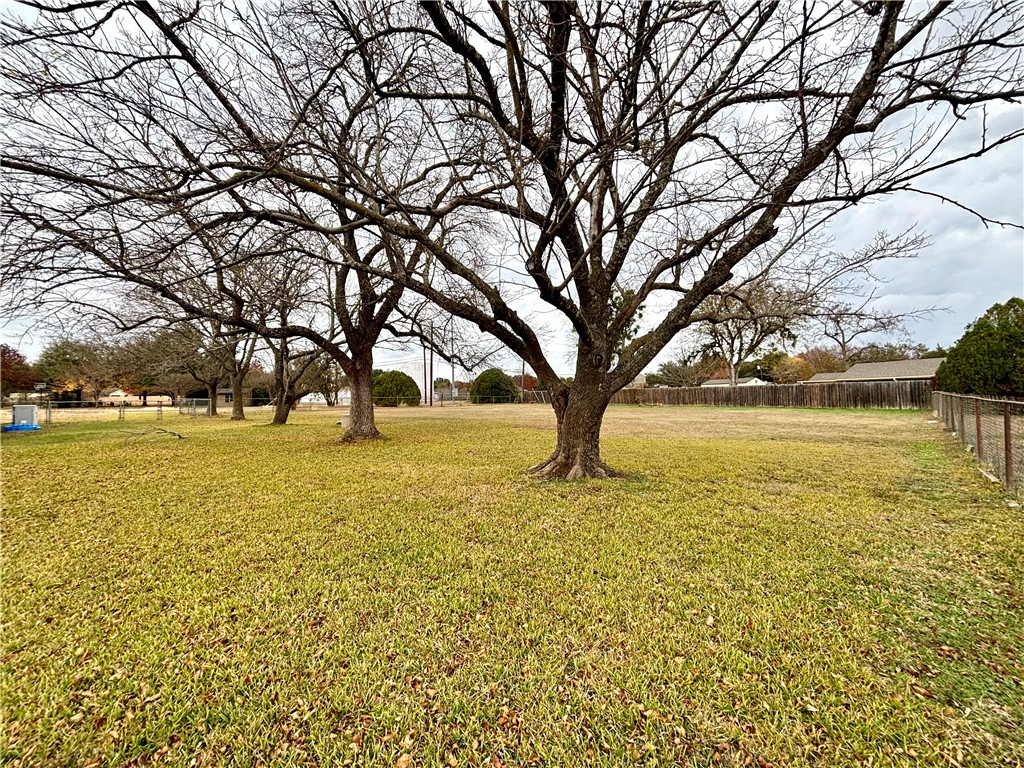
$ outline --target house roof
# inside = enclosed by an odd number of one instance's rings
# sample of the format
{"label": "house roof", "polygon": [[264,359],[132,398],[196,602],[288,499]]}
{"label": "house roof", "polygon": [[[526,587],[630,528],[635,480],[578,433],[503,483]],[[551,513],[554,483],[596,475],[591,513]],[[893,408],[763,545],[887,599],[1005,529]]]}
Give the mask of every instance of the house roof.
{"label": "house roof", "polygon": [[[724,386],[732,384],[728,378],[720,378],[718,379],[710,379],[701,383],[701,386],[715,386],[717,385]],[[748,377],[737,378],[737,384],[744,384],[756,380],[761,380],[755,376],[751,376]]]}
{"label": "house roof", "polygon": [[843,373],[831,372],[825,373],[816,373],[809,379],[801,383],[813,383],[829,381],[835,381],[839,377],[843,376]]}
{"label": "house roof", "polygon": [[860,363],[856,364],[843,374],[839,374],[836,380],[841,381],[854,381],[900,379],[927,379],[935,376],[937,369],[946,358],[924,358],[873,363]]}

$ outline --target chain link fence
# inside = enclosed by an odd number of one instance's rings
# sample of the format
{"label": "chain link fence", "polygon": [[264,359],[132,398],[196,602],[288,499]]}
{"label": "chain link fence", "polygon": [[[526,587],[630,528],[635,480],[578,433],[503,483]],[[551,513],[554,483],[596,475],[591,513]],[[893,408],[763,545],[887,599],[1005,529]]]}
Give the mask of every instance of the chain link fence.
{"label": "chain link fence", "polygon": [[932,409],[940,421],[974,452],[980,464],[1001,481],[1008,490],[1024,491],[1024,401],[955,394],[942,392],[932,392]]}
{"label": "chain link fence", "polygon": [[[32,403],[38,407],[37,416],[39,425],[113,421],[161,421],[168,414],[176,413],[175,409],[162,403],[146,406],[123,403],[111,403],[107,401],[65,401],[52,400]],[[4,403],[0,420],[3,424],[11,423],[13,418],[12,407],[15,403]]]}
{"label": "chain link fence", "polygon": [[[177,407],[179,415],[184,415],[194,418],[198,416],[207,416],[211,415],[212,403],[211,399],[205,399],[189,398],[180,400]],[[229,410],[231,406],[227,406]]]}

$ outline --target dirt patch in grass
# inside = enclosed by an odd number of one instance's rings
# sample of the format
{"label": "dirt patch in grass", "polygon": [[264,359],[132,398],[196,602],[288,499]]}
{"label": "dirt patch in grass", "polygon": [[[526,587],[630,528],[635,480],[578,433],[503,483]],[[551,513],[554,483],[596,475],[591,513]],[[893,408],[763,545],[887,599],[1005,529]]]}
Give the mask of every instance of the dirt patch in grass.
{"label": "dirt patch in grass", "polygon": [[463,407],[380,412],[385,441],[339,446],[333,416],[300,413],[285,430],[220,420],[167,420],[185,439],[126,443],[116,424],[71,426],[4,443],[3,762],[13,765],[380,765],[514,765],[1005,765],[1024,759],[1023,519],[922,413],[613,407],[603,432],[606,459],[633,474],[618,482],[538,483],[521,472],[551,448],[553,418],[543,406]]}

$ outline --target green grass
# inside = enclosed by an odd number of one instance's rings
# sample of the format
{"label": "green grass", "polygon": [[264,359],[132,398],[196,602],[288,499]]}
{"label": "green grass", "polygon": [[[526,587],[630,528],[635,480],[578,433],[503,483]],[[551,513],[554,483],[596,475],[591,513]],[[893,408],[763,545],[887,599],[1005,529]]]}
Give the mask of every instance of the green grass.
{"label": "green grass", "polygon": [[387,441],[339,446],[333,417],[301,414],[287,427],[188,419],[161,422],[187,438],[126,438],[124,424],[67,424],[3,440],[3,731],[0,762],[10,765],[360,765],[688,765],[701,766],[1020,765],[1024,749],[1024,514],[972,469],[969,457],[920,413],[612,408],[603,435],[604,458],[633,477],[614,482],[540,483],[521,472],[552,448],[551,414],[540,407],[483,407],[379,411]]}

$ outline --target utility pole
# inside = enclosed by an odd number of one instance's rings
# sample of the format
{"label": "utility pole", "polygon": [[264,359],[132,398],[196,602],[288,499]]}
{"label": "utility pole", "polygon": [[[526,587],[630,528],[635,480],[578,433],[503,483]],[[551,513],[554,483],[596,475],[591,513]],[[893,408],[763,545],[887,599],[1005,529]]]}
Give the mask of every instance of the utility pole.
{"label": "utility pole", "polygon": [[427,374],[427,352],[424,344],[422,348],[423,352],[423,401],[425,405],[427,401],[427,384],[426,380]]}
{"label": "utility pole", "polygon": [[429,406],[432,407],[433,403],[434,367],[434,353],[433,346],[431,346],[430,353],[430,371],[429,375],[430,397]]}

